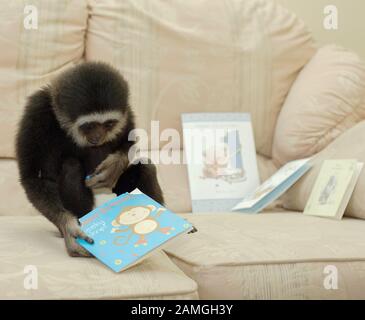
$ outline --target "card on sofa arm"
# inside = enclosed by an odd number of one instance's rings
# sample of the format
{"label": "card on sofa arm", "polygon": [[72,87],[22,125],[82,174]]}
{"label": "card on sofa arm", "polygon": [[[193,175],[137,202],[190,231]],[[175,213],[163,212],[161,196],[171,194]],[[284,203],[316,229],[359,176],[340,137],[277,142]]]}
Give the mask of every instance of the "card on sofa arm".
{"label": "card on sofa arm", "polygon": [[82,230],[94,240],[94,244],[90,244],[81,239],[77,239],[77,242],[102,262],[116,272],[124,270],[139,262],[145,258],[156,249],[162,246],[178,236],[193,230],[195,228],[186,220],[168,210],[146,195],[139,192],[132,192],[123,194],[105,203],[79,219],[81,223]]}
{"label": "card on sofa arm", "polygon": [[190,113],[182,114],[182,120],[184,140],[184,148],[186,160],[188,167],[188,174],[193,212],[218,212],[231,211],[231,207],[260,184],[257,165],[254,139],[250,116],[248,113],[225,113]]}
{"label": "card on sofa arm", "polygon": [[319,173],[305,208],[304,210],[304,214],[332,218],[340,220],[344,213],[353,191],[355,187],[363,166],[363,162],[359,162],[355,159],[341,159],[337,160],[325,160],[322,165]]}
{"label": "card on sofa arm", "polygon": [[259,212],[279,197],[286,191],[301,177],[307,172],[310,167],[309,162],[310,158],[304,158],[306,159],[295,160],[286,164],[282,167],[273,175],[262,184],[247,197],[242,201],[235,205],[232,210],[247,213],[255,213]]}

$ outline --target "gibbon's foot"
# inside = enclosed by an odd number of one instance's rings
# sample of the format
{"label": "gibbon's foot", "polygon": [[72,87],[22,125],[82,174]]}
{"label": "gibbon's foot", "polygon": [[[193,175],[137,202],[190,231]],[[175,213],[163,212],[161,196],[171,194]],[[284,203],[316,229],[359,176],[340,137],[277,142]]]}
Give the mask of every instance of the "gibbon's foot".
{"label": "gibbon's foot", "polygon": [[92,257],[92,255],[85,249],[76,242],[76,237],[84,240],[91,244],[95,242],[90,238],[87,234],[82,231],[77,221],[76,217],[67,214],[67,219],[63,226],[60,227],[64,238],[66,247],[68,254],[72,257]]}
{"label": "gibbon's foot", "polygon": [[86,186],[93,189],[102,188],[110,188],[110,189],[114,188],[120,176],[124,172],[128,165],[128,160],[127,155],[122,154],[118,152],[109,155],[95,170],[91,177],[85,181]]}
{"label": "gibbon's foot", "polygon": [[75,238],[70,236],[66,236],[65,239],[66,248],[68,253],[70,257],[93,257],[90,252],[89,252],[77,243]]}

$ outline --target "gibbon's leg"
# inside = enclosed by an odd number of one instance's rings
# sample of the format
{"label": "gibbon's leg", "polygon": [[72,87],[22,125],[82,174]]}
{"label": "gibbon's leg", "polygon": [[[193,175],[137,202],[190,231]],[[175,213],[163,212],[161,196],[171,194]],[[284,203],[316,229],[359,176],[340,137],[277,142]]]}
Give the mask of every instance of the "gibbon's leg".
{"label": "gibbon's leg", "polygon": [[65,209],[69,211],[79,218],[86,214],[93,209],[94,201],[94,197],[91,189],[87,188],[85,184],[85,173],[81,164],[77,159],[71,158],[67,158],[63,164],[62,167],[58,183],[59,192],[61,201]]}
{"label": "gibbon's leg", "polygon": [[78,223],[76,216],[64,208],[60,198],[57,182],[41,178],[23,177],[21,180],[29,199],[35,207],[37,209],[57,227],[64,238],[67,251],[70,256],[80,256],[89,257],[92,255],[76,242],[76,237],[81,238],[90,243],[94,241],[82,231]]}
{"label": "gibbon's leg", "polygon": [[149,159],[145,159],[144,162],[138,162],[131,163],[127,169],[123,173],[119,178],[114,188],[113,187],[113,192],[119,195],[126,192],[130,192],[137,188],[144,193],[149,196],[153,199],[161,204],[164,204],[163,194],[157,179],[156,167]]}

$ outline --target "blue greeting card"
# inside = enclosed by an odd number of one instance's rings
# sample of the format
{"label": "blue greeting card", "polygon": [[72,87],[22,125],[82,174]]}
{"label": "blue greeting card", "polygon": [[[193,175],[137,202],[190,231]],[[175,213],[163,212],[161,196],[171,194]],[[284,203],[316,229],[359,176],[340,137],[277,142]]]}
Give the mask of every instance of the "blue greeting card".
{"label": "blue greeting card", "polygon": [[309,162],[311,158],[304,158],[306,159],[295,160],[288,163],[282,167],[272,176],[262,184],[250,195],[233,207],[232,211],[239,211],[245,213],[258,213],[288,190],[291,186],[303,176],[310,168]]}
{"label": "blue greeting card", "polygon": [[77,239],[77,242],[102,262],[115,271],[118,272],[130,267],[143,259],[154,250],[177,236],[188,232],[194,229],[192,225],[184,219],[168,210],[152,199],[143,193],[125,193],[105,203],[79,219],[81,223],[82,230],[88,234],[94,240],[94,244],[90,244],[81,239]]}

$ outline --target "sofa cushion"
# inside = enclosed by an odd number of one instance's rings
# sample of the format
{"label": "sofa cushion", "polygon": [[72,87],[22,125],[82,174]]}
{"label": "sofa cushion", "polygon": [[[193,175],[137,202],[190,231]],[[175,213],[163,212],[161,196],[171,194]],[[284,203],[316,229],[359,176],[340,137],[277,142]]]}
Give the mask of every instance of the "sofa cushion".
{"label": "sofa cushion", "polygon": [[[6,196],[6,201],[0,201],[0,216],[7,215],[17,216],[32,215],[38,215],[39,213],[31,204],[28,200],[22,187],[19,182],[19,176],[16,161],[11,159],[0,159],[0,194]],[[157,166],[157,171],[158,179],[164,194],[165,203],[168,208],[175,212],[191,212],[191,201],[188,181],[187,168],[185,164],[165,164],[161,161]],[[269,177],[275,172],[276,168],[271,160],[257,154],[257,159],[260,175],[262,181]],[[157,162],[159,161],[157,150],[150,153],[141,154],[150,157]],[[180,150],[174,150],[173,154],[176,155],[177,159],[182,159],[184,153]],[[165,154],[162,151],[160,155]]]}
{"label": "sofa cushion", "polygon": [[334,46],[326,46],[321,48],[299,74],[292,87],[281,111],[278,119],[273,146],[273,157],[278,164],[284,164],[288,161],[313,155],[320,151],[342,133],[353,126],[358,122],[365,118],[365,65],[356,54],[344,49]]}
{"label": "sofa cushion", "polygon": [[87,0],[72,1],[60,1],[37,0],[29,2],[38,12],[38,29],[26,29],[23,25],[23,21],[29,13],[24,13],[27,2],[19,1],[0,1],[0,10],[1,25],[0,32],[0,98],[0,157],[14,157],[14,140],[17,123],[22,113],[26,97],[46,83],[59,72],[80,60],[84,51],[84,40],[88,14],[87,7]]}
{"label": "sofa cushion", "polygon": [[[186,216],[197,228],[198,232],[182,238],[167,248],[166,252],[184,272],[198,283],[200,299],[336,299],[365,299],[365,221],[347,218],[341,221],[337,221],[316,217],[306,216],[300,213],[273,213],[253,214],[226,213],[218,214],[192,214]],[[327,290],[324,286],[325,276],[325,266],[334,265],[338,271],[338,290]]]}
{"label": "sofa cushion", "polygon": [[24,191],[22,187],[19,182],[19,177],[17,165],[16,161],[12,159],[0,159],[0,194],[3,200],[0,203],[0,216],[7,215],[15,216],[38,215],[38,211],[34,208],[28,200]]}
{"label": "sofa cushion", "polygon": [[[314,185],[324,160],[329,159],[342,159],[355,158],[362,162],[365,162],[365,148],[364,144],[365,130],[365,121],[362,121],[346,131],[324,149],[313,157],[311,161],[312,167],[309,172],[298,181],[282,198],[282,204],[286,209],[302,211],[304,209]],[[356,218],[365,219],[365,169],[362,169],[358,180],[345,212],[345,216],[355,217]]]}
{"label": "sofa cushion", "polygon": [[[162,251],[158,251],[138,265],[120,273],[115,273],[94,258],[72,258],[67,255],[63,240],[54,226],[44,218],[40,217],[0,217],[0,258],[1,262],[0,273],[0,299],[102,299],[194,299],[198,298],[196,283],[183,274],[169,259]],[[27,275],[24,271],[25,266],[36,266],[38,275],[38,290],[25,289],[23,285],[24,280]]]}
{"label": "sofa cushion", "polygon": [[215,0],[133,1],[91,0],[85,55],[87,60],[102,60],[107,61],[118,67],[126,77],[130,84],[132,105],[137,113],[138,126],[150,131],[150,120],[159,120],[160,129],[173,128],[181,131],[180,112],[216,112],[241,111],[250,112],[254,127],[257,150],[263,155],[270,156],[273,136],[278,114],[291,85],[299,71],[312,56],[315,50],[310,34],[300,20],[272,0],[250,0],[228,1]]}
{"label": "sofa cushion", "polygon": [[[187,164],[165,164],[161,161],[157,166],[158,179],[164,194],[165,203],[168,208],[176,212],[191,212],[192,208],[191,199],[187,169]],[[257,162],[261,181],[265,180],[273,174],[277,169],[272,160],[258,154],[257,157]],[[176,155],[176,159],[183,159],[183,150],[174,150],[171,154]],[[151,151],[149,154],[152,159],[158,160],[158,151]],[[163,149],[159,154],[163,156],[166,152]]]}

